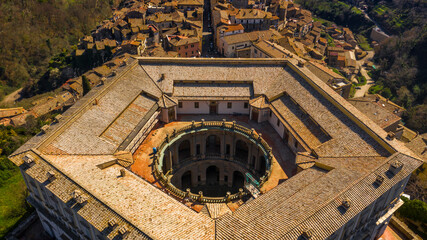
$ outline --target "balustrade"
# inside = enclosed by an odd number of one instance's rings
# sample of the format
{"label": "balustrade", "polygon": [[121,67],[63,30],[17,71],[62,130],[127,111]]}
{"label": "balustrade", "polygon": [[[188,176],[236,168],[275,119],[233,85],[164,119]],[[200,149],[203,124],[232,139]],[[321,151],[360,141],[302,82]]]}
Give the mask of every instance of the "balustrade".
{"label": "balustrade", "polygon": [[[271,160],[272,158],[271,149],[262,137],[261,134],[256,134],[253,129],[249,129],[240,125],[238,125],[234,122],[230,123],[223,121],[210,121],[194,122],[194,120],[191,124],[179,129],[174,129],[172,134],[168,135],[158,148],[158,152],[154,158],[154,174],[161,184],[173,195],[181,199],[188,197],[194,201],[198,201],[202,203],[221,203],[235,200],[241,198],[246,194],[242,191],[232,194],[228,194],[223,197],[211,197],[203,196],[202,191],[197,194],[185,192],[175,186],[168,181],[168,177],[163,173],[162,168],[163,164],[165,164],[165,150],[174,142],[175,138],[179,138],[183,135],[200,131],[204,131],[210,129],[215,129],[238,133],[248,138],[251,142],[259,147],[263,153],[266,160],[266,173],[260,178],[262,184],[266,181],[270,175]],[[177,169],[196,161],[210,160],[217,159],[234,162],[246,168],[249,159],[243,159],[235,156],[225,155],[222,157],[220,153],[208,153],[201,159],[202,155],[197,155],[195,161],[193,157],[189,157],[179,161],[179,164],[173,168]]]}

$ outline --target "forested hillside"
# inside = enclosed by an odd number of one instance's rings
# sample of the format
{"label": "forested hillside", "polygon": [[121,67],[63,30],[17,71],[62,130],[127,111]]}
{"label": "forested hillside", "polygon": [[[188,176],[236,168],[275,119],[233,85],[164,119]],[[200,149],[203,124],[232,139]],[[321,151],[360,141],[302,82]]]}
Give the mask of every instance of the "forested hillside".
{"label": "forested hillside", "polygon": [[78,43],[79,38],[91,32],[101,20],[111,16],[111,7],[119,0],[2,0],[0,3],[0,100],[6,94],[26,84],[37,81],[48,69],[49,62],[53,56],[71,49],[72,46]]}
{"label": "forested hillside", "polygon": [[379,66],[379,70],[375,72],[373,77],[378,85],[371,89],[371,92],[378,92],[403,106],[409,111],[403,116],[407,127],[418,131],[421,133],[427,132],[427,22],[427,2],[420,0],[394,0],[392,1],[368,1],[369,7],[369,11],[374,19],[380,23],[387,31],[394,34],[391,38],[381,43],[379,48],[376,48],[375,61]]}
{"label": "forested hillside", "polygon": [[367,0],[368,10],[369,15],[377,21],[381,26],[384,29],[391,34],[398,35],[416,26],[423,26],[425,23],[427,15],[426,8],[427,2],[423,0]]}
{"label": "forested hillside", "polygon": [[[120,0],[0,0],[0,99],[17,88],[27,86],[31,91],[38,84],[31,84],[37,82],[43,76],[52,77],[53,74],[62,74],[61,69],[67,61],[70,51],[82,36],[90,33],[100,21],[111,16],[111,8]],[[27,124],[18,128],[0,126],[0,240],[24,216],[32,210],[25,200],[27,194],[25,185],[19,170],[7,157],[11,153],[32,136],[37,133],[42,125],[49,123],[54,115],[49,114],[37,119],[33,117],[27,118]],[[56,86],[50,86],[52,90]]]}
{"label": "forested hillside", "polygon": [[394,36],[381,44],[375,55],[375,61],[379,66],[379,70],[374,73],[373,77],[376,81],[377,86],[373,87],[370,91],[374,93],[378,91],[384,96],[403,106],[408,110],[404,117],[404,121],[406,121],[406,126],[422,133],[427,132],[427,30],[425,24],[424,27],[415,27],[405,32],[400,36]]}
{"label": "forested hillside", "polygon": [[[391,38],[381,43],[376,50],[374,60],[378,68],[373,73],[373,78],[377,85],[370,89],[370,93],[379,93],[404,107],[408,110],[403,119],[408,127],[422,133],[427,132],[427,24],[427,2],[422,0],[389,0],[385,1],[373,0],[365,0],[368,7],[366,11],[385,31],[392,34]],[[295,0],[318,16],[341,25],[350,27],[356,35],[361,34],[368,37],[373,23],[365,19],[361,11],[350,4],[358,2],[353,0],[342,1],[332,0]]]}
{"label": "forested hillside", "polygon": [[311,11],[317,16],[326,20],[334,22],[339,25],[343,26],[348,27],[354,32],[358,34],[362,34],[369,35],[369,31],[374,25],[373,23],[366,19],[361,11],[355,7],[342,1],[332,0],[295,0],[296,3],[301,4],[302,7]]}

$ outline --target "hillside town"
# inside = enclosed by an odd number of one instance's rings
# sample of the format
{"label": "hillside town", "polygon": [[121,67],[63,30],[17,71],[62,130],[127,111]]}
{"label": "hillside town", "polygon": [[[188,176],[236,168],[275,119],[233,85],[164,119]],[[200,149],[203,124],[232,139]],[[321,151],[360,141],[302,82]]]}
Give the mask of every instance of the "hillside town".
{"label": "hillside town", "polygon": [[[130,121],[143,133],[140,138],[160,136],[167,142],[176,134],[176,128],[170,134],[150,130],[184,119],[186,115],[197,114],[205,107],[207,117],[217,118],[221,108],[217,101],[227,101],[225,115],[238,119],[248,111],[248,125],[267,121],[283,138],[294,152],[299,172],[311,168],[325,169],[313,160],[315,151],[300,151],[305,146],[296,139],[307,137],[309,143],[317,146],[331,144],[339,154],[352,150],[351,154],[340,157],[347,161],[356,151],[365,151],[347,135],[348,142],[338,143],[345,134],[331,136],[327,133],[349,128],[375,128],[371,135],[355,134],[354,138],[367,145],[366,149],[384,147],[374,145],[367,141],[377,132],[384,132],[383,141],[393,141],[397,148],[409,149],[427,165],[427,133],[420,133],[405,126],[404,115],[408,110],[369,88],[376,85],[371,74],[380,67],[374,64],[375,50],[390,37],[377,26],[369,30],[369,39],[362,39],[360,34],[352,31],[349,26],[341,26],[321,18],[292,0],[123,0],[110,17],[102,21],[87,35],[80,38],[71,53],[73,64],[96,66],[92,70],[76,72],[63,80],[54,91],[27,100],[26,104],[19,104],[20,98],[19,93],[6,104],[4,99],[0,111],[0,126],[24,127],[35,119],[48,115],[52,118],[41,124],[41,137],[57,129],[62,119],[69,117],[65,111],[73,111],[78,108],[85,110],[82,102],[102,109],[96,119],[105,129],[100,136],[107,142],[120,142],[132,135]],[[241,100],[240,91],[245,88],[250,76],[259,75],[251,84],[262,85],[260,79],[266,78],[266,84],[280,82],[274,72],[253,66],[262,61],[272,61],[265,64],[278,72],[304,68],[303,74],[284,74],[279,76],[290,76],[297,86],[290,95],[283,86],[282,93],[267,97],[267,93],[254,94],[253,86],[247,90],[253,98],[242,105],[244,114],[233,110]],[[133,90],[131,84],[142,88],[136,99],[130,99],[124,110],[117,115],[114,111],[114,98],[105,97],[101,92],[114,86],[112,80],[127,76],[124,82],[117,81],[117,88],[110,92],[116,97]],[[404,223],[392,216],[397,207],[387,218],[385,224],[393,227],[393,233],[403,235],[409,239],[417,239],[417,235]],[[77,131],[61,138],[60,144],[48,148],[52,155],[68,155],[60,148],[66,145],[74,149],[72,137],[82,134]],[[192,157],[217,145],[217,140],[208,136],[203,142],[187,148]],[[328,106],[324,111],[340,120],[335,122],[325,121],[315,108],[319,102]],[[314,78],[319,79],[321,90],[309,91],[313,86],[300,84],[299,79]],[[204,95],[221,92],[226,85],[232,86],[235,91],[227,98],[214,96],[210,99]],[[292,121],[288,128],[295,128],[296,137],[292,138],[292,134],[277,115],[282,114]],[[166,179],[173,172],[172,161],[180,158],[169,153],[170,169],[164,171]],[[337,106],[331,97],[336,95],[344,109],[338,113],[331,110]],[[183,203],[188,205],[191,200],[190,188],[183,190]],[[143,149],[154,150],[147,155],[155,155],[158,147],[154,142],[149,142]],[[124,151],[117,151],[117,162],[130,160]],[[230,155],[230,145],[224,143],[220,151],[222,156]],[[106,124],[104,117],[110,110],[118,116]],[[115,232],[120,238],[129,233],[130,225]],[[189,177],[184,173],[180,179],[202,182],[201,176]],[[293,63],[279,68],[273,63],[276,59]],[[218,80],[204,79],[205,74],[214,79],[217,68],[223,69]],[[351,205],[349,199],[343,199],[340,207],[346,211]],[[352,232],[342,229],[336,239],[344,239]],[[185,155],[188,151],[177,145],[173,153]],[[228,69],[227,62],[249,72],[241,73],[234,69]],[[368,8],[363,0],[354,4],[361,10]],[[134,114],[132,108],[142,109],[148,116]],[[233,80],[227,79],[227,70],[240,77]],[[88,121],[77,126],[89,129],[94,122]],[[304,239],[311,239],[311,232],[304,230],[301,235]],[[259,134],[258,142],[262,136],[269,140],[271,131]],[[381,185],[385,178],[376,176],[374,184]],[[346,122],[347,118],[364,120],[355,124]],[[120,170],[120,177],[114,177],[114,181],[119,181],[127,175]],[[98,168],[110,167],[116,163],[101,163]],[[57,179],[48,172],[46,183]],[[190,88],[199,99],[194,100],[188,93]],[[305,90],[312,103],[300,96]],[[227,198],[228,209],[236,210]],[[102,145],[94,142],[92,147],[92,151]],[[203,192],[198,192],[198,201],[204,198]],[[232,121],[229,129],[234,129],[236,121]],[[232,181],[231,177],[224,177],[221,181]],[[314,116],[318,117],[324,125],[319,125]],[[222,119],[221,129],[226,126],[226,120]],[[177,81],[179,75],[187,76],[183,80]],[[200,126],[205,127],[205,119],[201,119]],[[108,221],[109,228],[118,225]],[[149,59],[162,59],[154,64]],[[156,107],[160,107],[160,112],[151,112]],[[200,95],[198,88],[207,88]],[[200,99],[206,100],[206,106],[198,106],[203,104]],[[186,60],[194,64],[188,68]],[[230,58],[223,63],[219,58]],[[253,160],[254,166],[263,165]],[[363,173],[359,165],[354,168]],[[187,142],[193,145],[194,137]],[[212,209],[207,215],[214,216]],[[191,129],[196,126],[193,119]],[[330,127],[327,132],[322,126]],[[264,152],[271,153],[272,147]],[[356,154],[353,159],[362,158]],[[163,69],[173,69],[164,73]],[[251,128],[251,138],[255,128]],[[244,159],[252,159],[244,154]],[[147,171],[151,174],[151,164]],[[239,148],[236,141],[236,154]],[[201,208],[197,211],[205,214]],[[208,61],[197,64],[204,59]]]}
{"label": "hillside town", "polygon": [[[352,98],[369,77],[366,73],[374,66],[370,59],[372,55],[361,49],[350,28],[335,26],[327,26],[313,17],[312,13],[292,1],[278,0],[262,1],[237,0],[230,2],[226,0],[212,1],[207,4],[200,0],[137,1],[129,0],[124,2],[120,8],[115,9],[111,18],[103,21],[90,35],[82,37],[73,55],[80,62],[90,61],[96,57],[103,59],[112,55],[112,59],[78,77],[67,80],[55,96],[50,96],[34,102],[30,109],[0,109],[0,124],[18,126],[25,124],[25,119],[30,115],[36,117],[55,111],[62,110],[70,106],[84,95],[84,81],[91,88],[103,84],[106,78],[115,75],[116,69],[125,65],[128,58],[133,56],[154,57],[216,57],[239,58],[294,58],[309,68],[313,73],[346,99]],[[358,110],[365,112],[374,111],[375,120],[387,122],[385,128],[394,123],[392,131],[403,130],[403,125],[399,129],[392,119],[400,119],[403,108],[396,106],[398,113],[393,109],[387,108],[363,107]],[[356,103],[363,101],[376,106],[379,97],[364,97],[367,88],[359,96],[349,102],[358,107]],[[375,111],[387,112],[378,116],[396,116],[379,119]],[[373,29],[371,35],[377,36],[377,29]],[[383,35],[378,41],[384,40]],[[373,45],[378,43],[373,41]]]}
{"label": "hillside town", "polygon": [[[70,79],[61,86],[61,91],[55,95],[33,102],[34,106],[27,110],[22,108],[0,109],[0,124],[18,126],[25,124],[27,116],[39,117],[50,112],[61,110],[72,105],[84,95],[85,80],[90,88],[102,85],[106,78],[115,75],[117,68],[125,66],[128,59],[133,56],[154,57],[189,57],[266,58],[295,58],[338,93],[388,131],[392,132],[407,143],[418,136],[401,124],[401,116],[404,109],[378,95],[364,95],[354,98],[354,92],[359,88],[361,76],[369,78],[366,72],[375,67],[369,58],[369,54],[361,49],[352,31],[348,28],[334,25],[327,27],[319,21],[314,20],[312,13],[292,1],[260,1],[238,0],[230,2],[225,0],[213,1],[207,5],[200,0],[135,1],[129,0],[123,3],[121,8],[115,9],[112,17],[102,22],[90,35],[82,37],[73,55],[82,62],[101,56],[113,55],[112,59],[78,77]],[[371,34],[379,42],[387,38],[377,33],[378,29],[373,29]],[[379,43],[372,41],[373,46]]]}

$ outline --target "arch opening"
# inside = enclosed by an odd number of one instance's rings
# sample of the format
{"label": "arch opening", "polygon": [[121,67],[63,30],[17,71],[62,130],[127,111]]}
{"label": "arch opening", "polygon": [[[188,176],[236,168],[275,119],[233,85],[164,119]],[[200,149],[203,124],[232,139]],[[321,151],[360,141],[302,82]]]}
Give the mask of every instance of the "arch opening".
{"label": "arch opening", "polygon": [[238,171],[234,171],[233,174],[233,178],[232,187],[236,189],[241,188],[245,187],[244,186],[245,179],[243,174],[242,173]]}
{"label": "arch opening", "polygon": [[188,188],[191,188],[191,171],[188,171],[184,173],[181,178],[181,184],[183,190],[184,188],[184,190]]}
{"label": "arch opening", "polygon": [[180,144],[178,148],[178,159],[180,162],[190,157],[191,157],[191,148],[190,141],[188,140],[183,140]]}
{"label": "arch opening", "polygon": [[264,156],[260,156],[260,158],[258,170],[261,174],[262,173],[266,171],[266,160]]}
{"label": "arch opening", "polygon": [[219,168],[215,166],[209,166],[206,170],[206,184],[210,186],[219,185]]}
{"label": "arch opening", "polygon": [[248,146],[245,141],[239,140],[236,143],[235,157],[240,160],[240,161],[245,162],[248,160]]}
{"label": "arch opening", "polygon": [[221,143],[220,138],[216,135],[211,135],[207,137],[206,142],[206,154],[209,155],[220,155],[221,153]]}

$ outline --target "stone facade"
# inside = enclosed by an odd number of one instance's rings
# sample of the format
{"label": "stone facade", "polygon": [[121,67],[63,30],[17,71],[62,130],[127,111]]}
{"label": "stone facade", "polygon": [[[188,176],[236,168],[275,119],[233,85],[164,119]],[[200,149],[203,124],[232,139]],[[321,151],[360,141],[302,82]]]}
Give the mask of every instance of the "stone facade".
{"label": "stone facade", "polygon": [[[399,198],[412,172],[422,164],[421,160],[396,139],[390,139],[382,128],[361,113],[303,65],[293,58],[275,59],[168,59],[142,58],[131,59],[118,70],[115,76],[108,77],[103,85],[97,86],[64,113],[62,118],[28,141],[9,157],[21,170],[30,194],[28,200],[36,209],[47,232],[57,239],[333,239],[374,239],[381,234],[393,213],[401,204]],[[200,113],[221,118],[234,118],[270,126],[279,136],[269,140],[277,146],[273,151],[279,158],[284,149],[297,156],[294,164],[300,164],[301,172],[290,174],[288,179],[250,201],[239,203],[239,199],[231,205],[202,205],[203,209],[197,210],[188,205],[199,204],[196,199],[189,199],[190,203],[181,201],[162,189],[158,184],[148,182],[129,170],[134,163],[133,154],[139,144],[144,148],[163,141],[151,130],[159,127],[158,121],[173,122],[187,116],[198,118]],[[239,139],[249,146],[245,164],[256,170],[261,168],[260,159],[247,139],[233,138],[233,134],[218,132],[214,138],[219,138],[218,147],[212,154],[235,157]],[[197,154],[200,143],[200,154],[209,155],[205,144],[210,135],[187,135],[170,154],[179,162],[179,145],[186,140],[190,141],[189,158]],[[227,185],[233,182],[230,172],[246,171],[225,158],[220,166],[220,181]],[[205,169],[215,162],[208,162],[189,166],[193,184],[203,183]],[[215,106],[225,106],[224,117],[218,112],[209,112]],[[194,106],[194,110],[181,112],[180,104]],[[276,167],[281,168],[282,162],[275,162]],[[244,149],[238,156],[246,156]],[[172,156],[169,167],[175,163]]]}

